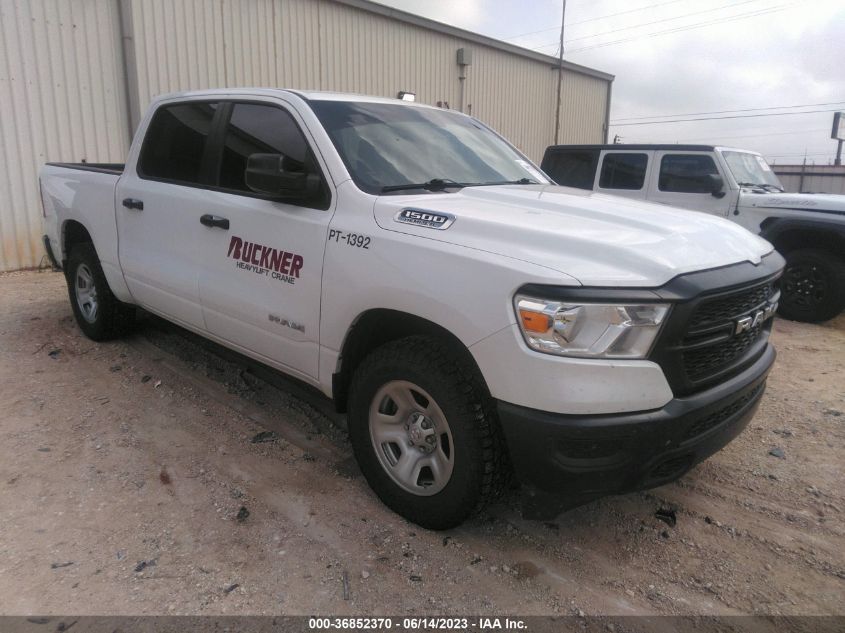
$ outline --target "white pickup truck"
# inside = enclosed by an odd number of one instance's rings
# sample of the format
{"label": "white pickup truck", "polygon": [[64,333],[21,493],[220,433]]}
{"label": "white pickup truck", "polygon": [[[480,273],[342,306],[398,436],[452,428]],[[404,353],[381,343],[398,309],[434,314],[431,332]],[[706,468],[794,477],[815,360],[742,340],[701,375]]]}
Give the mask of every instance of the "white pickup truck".
{"label": "white pickup truck", "polygon": [[769,243],[724,219],[555,186],[521,153],[476,119],[451,111],[396,100],[277,89],[233,89],[175,94],[156,99],[139,127],[125,165],[47,163],[40,173],[46,249],[66,275],[71,305],[81,330],[96,341],[127,331],[137,305],[317,388],[346,412],[353,451],[368,482],[388,507],[426,528],[446,528],[460,523],[515,476],[522,483],[528,516],[549,515],[600,496],[648,488],[675,479],[730,441],[744,428],[759,403],[775,353],[768,340],[784,260]]}
{"label": "white pickup truck", "polygon": [[779,180],[761,155],[747,150],[705,145],[647,145],[615,144],[611,145],[560,145],[547,147],[542,164],[543,170],[558,184],[708,213],[729,219],[770,241],[787,261],[781,284],[780,316],[798,321],[819,322],[833,318],[845,308],[845,195],[785,193]]}

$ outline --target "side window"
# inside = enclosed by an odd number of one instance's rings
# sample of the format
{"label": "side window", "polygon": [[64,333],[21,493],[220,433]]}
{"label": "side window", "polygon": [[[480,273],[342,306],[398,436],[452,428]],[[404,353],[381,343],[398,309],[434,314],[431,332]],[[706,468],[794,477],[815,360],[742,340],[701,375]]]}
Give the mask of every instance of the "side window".
{"label": "side window", "polygon": [[162,107],[157,110],[147,130],[139,162],[139,173],[141,177],[162,179],[187,183],[203,183],[203,164],[206,146],[217,104],[204,102],[198,102]]}
{"label": "side window", "polygon": [[599,184],[601,188],[609,189],[640,190],[644,184],[648,158],[646,154],[624,153],[607,153],[604,158]]}
{"label": "side window", "polygon": [[592,191],[600,150],[567,150],[565,151],[550,151],[543,163],[542,169],[553,178],[556,183],[560,185],[584,189]]}
{"label": "side window", "polygon": [[282,154],[286,157],[286,168],[292,171],[313,171],[308,145],[302,133],[290,114],[278,107],[269,105],[238,103],[234,105],[223,143],[223,151],[219,181],[219,186],[223,188],[253,193],[244,180],[248,156],[259,153]]}
{"label": "side window", "polygon": [[660,191],[687,193],[712,193],[713,187],[709,175],[719,175],[714,161],[711,156],[703,154],[669,154],[663,156],[661,160],[658,187]]}

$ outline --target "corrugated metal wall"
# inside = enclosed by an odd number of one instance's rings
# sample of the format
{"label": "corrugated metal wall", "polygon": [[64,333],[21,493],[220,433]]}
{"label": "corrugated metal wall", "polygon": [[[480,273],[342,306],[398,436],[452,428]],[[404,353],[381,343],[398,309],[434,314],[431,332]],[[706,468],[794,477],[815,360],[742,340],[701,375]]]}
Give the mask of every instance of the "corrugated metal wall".
{"label": "corrugated metal wall", "polygon": [[793,166],[773,165],[772,168],[780,180],[786,192],[816,193],[845,194],[845,167],[839,166],[819,166],[811,165],[805,166],[797,165]]}
{"label": "corrugated metal wall", "polygon": [[[167,92],[215,87],[268,86],[345,91],[394,97],[399,89],[415,92],[422,103],[445,102],[458,109],[461,89],[455,51],[463,46],[473,51],[465,85],[465,103],[473,114],[502,133],[536,161],[553,140],[558,70],[553,65],[331,0],[125,0],[122,4],[128,33],[127,75],[124,71],[119,0],[0,0],[0,135],[3,145],[0,155],[0,271],[38,265],[43,255],[40,243],[40,206],[36,183],[37,167],[47,161],[122,162],[128,147],[128,106],[141,114],[153,96]],[[564,70],[560,142],[571,143],[603,142],[608,80]]]}
{"label": "corrugated metal wall", "polygon": [[123,161],[128,147],[125,97],[120,62],[118,19],[115,3],[107,0],[52,0],[46,1],[0,0],[0,178],[0,271],[37,266],[44,255],[41,243],[41,210],[37,182],[37,170],[45,161]]}
{"label": "corrugated metal wall", "polygon": [[[472,48],[473,61],[467,70],[465,102],[473,114],[498,130],[538,162],[553,137],[558,72],[552,65],[327,0],[187,0],[178,4],[168,0],[148,0],[132,3],[136,58],[150,62],[138,66],[139,99],[142,111],[154,95],[177,90],[259,85],[395,96],[399,89],[415,92],[419,101],[427,103],[446,102],[453,108],[459,107],[459,68],[456,63],[457,48]],[[564,74],[561,131],[561,143],[603,142],[608,81],[566,70]]]}

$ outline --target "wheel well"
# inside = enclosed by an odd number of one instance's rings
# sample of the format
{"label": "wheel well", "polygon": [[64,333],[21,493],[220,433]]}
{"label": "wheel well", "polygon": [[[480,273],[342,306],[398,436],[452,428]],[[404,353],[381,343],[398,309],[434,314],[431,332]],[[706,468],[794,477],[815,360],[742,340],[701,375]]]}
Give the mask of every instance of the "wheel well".
{"label": "wheel well", "polygon": [[367,355],[377,348],[391,341],[415,335],[433,336],[446,341],[473,370],[482,388],[486,391],[487,388],[477,364],[466,346],[448,330],[426,319],[404,312],[386,309],[372,309],[360,315],[348,332],[342,346],[338,370],[333,376],[332,382],[334,402],[338,412],[346,412],[349,387],[354,372]]}
{"label": "wheel well", "polygon": [[836,232],[810,228],[804,229],[797,228],[780,232],[768,238],[779,252],[784,255],[792,251],[803,248],[816,248],[826,250],[835,254],[845,252],[845,235]]}
{"label": "wheel well", "polygon": [[86,228],[80,223],[73,220],[68,220],[63,227],[63,243],[62,254],[66,260],[72,248],[77,244],[89,242],[94,242]]}

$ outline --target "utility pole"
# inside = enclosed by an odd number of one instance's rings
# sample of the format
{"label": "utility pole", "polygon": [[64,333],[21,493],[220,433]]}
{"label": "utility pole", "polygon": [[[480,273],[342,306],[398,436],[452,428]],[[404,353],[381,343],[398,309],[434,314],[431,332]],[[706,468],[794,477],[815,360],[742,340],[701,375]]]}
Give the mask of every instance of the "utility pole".
{"label": "utility pole", "polygon": [[842,162],[842,158],[843,138],[845,138],[845,112],[834,112],[833,125],[831,136],[831,138],[838,141],[836,157],[834,163],[837,166],[841,166]]}
{"label": "utility pole", "polygon": [[805,154],[803,161],[801,172],[799,180],[799,193],[803,193],[804,179],[805,176],[807,159]]}
{"label": "utility pole", "polygon": [[566,0],[562,0],[562,12],[559,46],[558,69],[557,101],[555,123],[555,144],[559,144],[560,122],[562,95],[563,56],[564,52],[564,32],[565,18]]}

